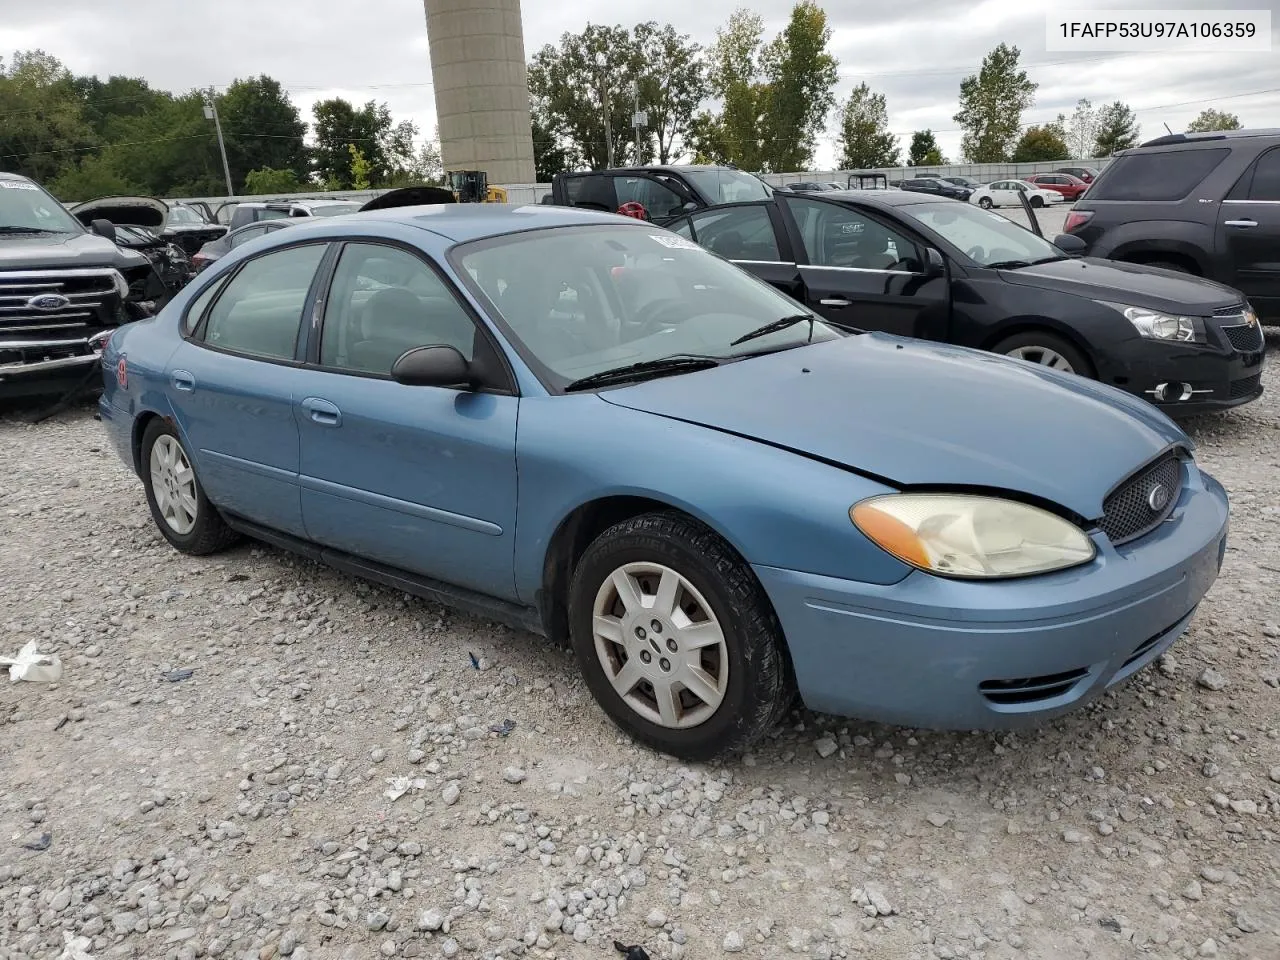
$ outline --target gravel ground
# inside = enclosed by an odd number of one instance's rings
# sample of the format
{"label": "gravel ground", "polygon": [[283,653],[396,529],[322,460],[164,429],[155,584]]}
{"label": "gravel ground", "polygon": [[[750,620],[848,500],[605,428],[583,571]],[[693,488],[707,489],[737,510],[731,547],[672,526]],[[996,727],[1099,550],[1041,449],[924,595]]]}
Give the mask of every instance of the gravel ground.
{"label": "gravel ground", "polygon": [[1267,397],[1242,411],[1193,423],[1200,459],[1233,493],[1233,539],[1222,574],[1186,638],[1163,661],[1099,704],[1036,732],[940,735],[799,713],[755,754],[719,766],[683,766],[622,739],[589,698],[567,653],[528,636],[346,578],[270,549],[244,546],[214,558],[184,558],[152,529],[140,484],[114,459],[87,407],[35,426],[0,422],[0,617],[5,655],[32,639],[61,654],[66,672],[59,684],[0,683],[0,960],[449,957],[610,958],[614,939],[645,946],[653,960],[720,956],[930,958],[1280,957],[1280,550],[1280,336],[1273,330]]}

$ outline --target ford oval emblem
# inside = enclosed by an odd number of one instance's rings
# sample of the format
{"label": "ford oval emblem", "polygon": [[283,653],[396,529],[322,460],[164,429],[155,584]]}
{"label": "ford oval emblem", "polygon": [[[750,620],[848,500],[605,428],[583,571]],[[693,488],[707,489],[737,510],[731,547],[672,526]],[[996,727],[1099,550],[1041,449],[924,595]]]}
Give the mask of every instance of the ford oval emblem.
{"label": "ford oval emblem", "polygon": [[26,305],[31,308],[43,311],[52,311],[64,308],[71,304],[70,299],[64,295],[51,293],[37,295],[28,299]]}
{"label": "ford oval emblem", "polygon": [[1167,505],[1170,495],[1168,489],[1162,484],[1157,483],[1148,490],[1147,497],[1147,502],[1151,510],[1158,513]]}

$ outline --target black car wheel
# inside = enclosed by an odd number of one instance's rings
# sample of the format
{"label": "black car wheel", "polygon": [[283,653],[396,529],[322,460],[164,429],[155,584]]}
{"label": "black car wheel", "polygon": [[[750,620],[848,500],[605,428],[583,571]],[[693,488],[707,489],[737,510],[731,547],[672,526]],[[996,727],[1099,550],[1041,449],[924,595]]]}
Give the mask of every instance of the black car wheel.
{"label": "black car wheel", "polygon": [[1016,358],[1064,372],[1072,373],[1091,378],[1095,377],[1093,365],[1082,351],[1064,338],[1044,330],[1030,330],[1016,334],[1001,341],[992,348],[992,352]]}
{"label": "black car wheel", "polygon": [[794,699],[794,685],[784,652],[781,626],[762,587],[730,546],[712,531],[684,515],[663,512],[641,515],[608,528],[586,549],[573,574],[569,598],[570,637],[590,692],[614,722],[636,739],[656,749],[684,759],[698,761],[750,746],[776,726]]}
{"label": "black car wheel", "polygon": [[1030,198],[1030,205],[1034,208],[1043,208],[1045,204],[1044,198],[1037,196]]}
{"label": "black car wheel", "polygon": [[238,540],[238,534],[231,530],[205,495],[176,429],[166,421],[156,418],[148,424],[143,436],[141,468],[146,496],[153,519],[163,536],[179,551],[191,555],[204,555],[221,549]]}
{"label": "black car wheel", "polygon": [[989,210],[994,206],[992,199],[989,197],[983,197],[979,199],[978,204],[982,209]]}

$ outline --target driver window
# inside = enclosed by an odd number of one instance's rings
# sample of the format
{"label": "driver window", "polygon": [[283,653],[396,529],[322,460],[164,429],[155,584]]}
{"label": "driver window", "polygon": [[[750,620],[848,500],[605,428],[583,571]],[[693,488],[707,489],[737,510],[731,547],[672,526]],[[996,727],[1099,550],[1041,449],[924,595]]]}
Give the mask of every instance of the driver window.
{"label": "driver window", "polygon": [[922,261],[915,244],[902,234],[855,210],[834,204],[802,198],[788,198],[787,202],[797,221],[810,263],[815,266],[850,268],[899,272],[922,272]]}
{"label": "driver window", "polygon": [[690,217],[696,240],[700,245],[726,259],[774,262],[781,260],[776,236],[767,207],[759,205],[712,208]]}
{"label": "driver window", "polygon": [[367,243],[353,243],[345,245],[333,277],[330,297],[325,312],[320,354],[321,365],[339,370],[388,376],[396,360],[406,351],[418,346],[447,345],[455,348],[468,360],[472,360],[475,332],[472,319],[457,300],[448,284],[419,257],[397,247]]}

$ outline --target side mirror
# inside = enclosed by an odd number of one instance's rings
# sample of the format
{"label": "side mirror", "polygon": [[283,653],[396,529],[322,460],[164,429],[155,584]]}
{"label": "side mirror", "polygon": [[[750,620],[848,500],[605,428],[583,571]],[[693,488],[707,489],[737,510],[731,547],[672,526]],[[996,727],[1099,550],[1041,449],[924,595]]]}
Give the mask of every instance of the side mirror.
{"label": "side mirror", "polygon": [[114,225],[111,221],[103,219],[95,219],[90,222],[89,229],[95,234],[116,243],[117,236],[116,229]]}
{"label": "side mirror", "polygon": [[682,209],[687,212],[692,211],[700,209],[699,208],[698,204],[692,201],[688,201],[683,205]]}
{"label": "side mirror", "polygon": [[1082,256],[1088,248],[1087,243],[1077,236],[1069,234],[1060,234],[1052,241],[1056,247],[1069,256]]}
{"label": "side mirror", "polygon": [[931,247],[926,249],[925,276],[931,278],[935,278],[944,276],[946,271],[945,261],[941,253],[936,249]]}
{"label": "side mirror", "polygon": [[469,363],[456,348],[446,345],[433,345],[412,348],[401,355],[392,367],[391,376],[398,383],[413,386],[431,386],[462,389],[469,389],[472,385],[473,379]]}

